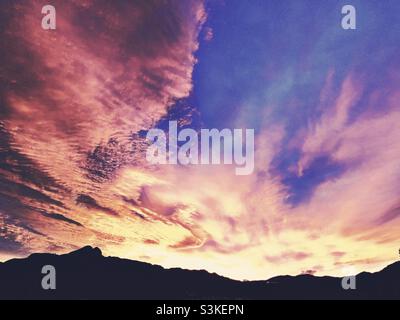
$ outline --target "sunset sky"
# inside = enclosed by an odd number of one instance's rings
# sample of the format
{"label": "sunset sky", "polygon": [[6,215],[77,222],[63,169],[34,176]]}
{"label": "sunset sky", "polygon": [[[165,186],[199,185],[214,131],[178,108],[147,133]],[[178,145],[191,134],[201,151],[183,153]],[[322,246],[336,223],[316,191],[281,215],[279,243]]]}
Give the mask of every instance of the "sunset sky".
{"label": "sunset sky", "polygon": [[[112,1],[100,0],[41,1],[37,0],[1,0],[0,5],[0,261],[37,252],[65,253],[89,244],[101,248],[104,254],[143,261],[168,267],[203,269],[236,279],[263,279],[284,274],[344,275],[348,272],[375,271],[398,259],[400,218],[400,0],[324,1],[302,0],[209,0],[162,1],[158,0]],[[164,128],[169,120],[177,120],[181,128],[255,129],[255,169],[252,175],[237,176],[230,165],[150,165],[145,156],[148,145],[144,133],[153,128]],[[344,30],[341,26],[341,6],[350,3],[357,9],[357,30]],[[57,10],[57,30],[42,30],[41,7],[50,2]]]}

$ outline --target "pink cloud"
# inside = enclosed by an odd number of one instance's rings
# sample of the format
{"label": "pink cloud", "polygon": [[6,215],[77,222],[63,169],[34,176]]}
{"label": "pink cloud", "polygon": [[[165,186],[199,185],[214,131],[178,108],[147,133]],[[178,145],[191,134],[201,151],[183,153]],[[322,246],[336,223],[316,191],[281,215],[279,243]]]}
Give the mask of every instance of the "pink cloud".
{"label": "pink cloud", "polygon": [[288,252],[283,252],[282,254],[275,256],[265,256],[265,259],[269,262],[277,264],[286,263],[292,260],[296,260],[299,261],[304,260],[312,256],[312,254],[304,252],[298,252],[286,251]]}

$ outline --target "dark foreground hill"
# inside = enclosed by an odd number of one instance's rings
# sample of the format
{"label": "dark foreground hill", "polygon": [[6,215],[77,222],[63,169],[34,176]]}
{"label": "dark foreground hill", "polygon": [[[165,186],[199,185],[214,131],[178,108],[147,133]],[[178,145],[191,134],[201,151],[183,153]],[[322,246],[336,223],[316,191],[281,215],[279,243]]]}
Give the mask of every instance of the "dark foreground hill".
{"label": "dark foreground hill", "polygon": [[[356,279],[357,290],[346,290],[342,289],[340,278],[328,277],[315,277],[310,275],[290,276],[282,276],[263,281],[242,282],[232,280],[204,271],[191,271],[179,269],[165,269],[161,267],[145,263],[110,257],[103,257],[101,251],[97,248],[86,247],[66,255],[34,254],[25,259],[16,259],[0,264],[0,299],[157,299],[161,300],[188,299],[400,299],[400,262],[395,263],[376,273],[360,273]],[[43,290],[41,284],[43,276],[41,272],[44,265],[53,265],[56,270],[56,290]]]}

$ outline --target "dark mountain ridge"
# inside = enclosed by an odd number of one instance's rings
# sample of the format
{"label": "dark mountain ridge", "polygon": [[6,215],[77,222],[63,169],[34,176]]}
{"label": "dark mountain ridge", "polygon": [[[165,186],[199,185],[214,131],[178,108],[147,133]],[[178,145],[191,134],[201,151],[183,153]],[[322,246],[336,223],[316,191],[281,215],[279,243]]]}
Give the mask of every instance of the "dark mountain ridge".
{"label": "dark mountain ridge", "polygon": [[[245,300],[252,299],[400,299],[400,262],[396,262],[375,273],[361,272],[356,278],[356,290],[344,290],[341,285],[342,279],[333,277],[318,277],[310,275],[288,276],[275,277],[265,281],[237,281],[203,271],[192,271],[180,269],[165,269],[160,266],[112,257],[103,257],[102,253],[99,248],[85,247],[79,250],[64,255],[42,254],[34,254],[24,259],[14,259],[4,263],[0,263],[0,299],[124,299],[146,300],[207,299]],[[42,289],[41,283],[44,276],[41,272],[44,265],[53,265],[56,270],[56,290],[46,290]]]}

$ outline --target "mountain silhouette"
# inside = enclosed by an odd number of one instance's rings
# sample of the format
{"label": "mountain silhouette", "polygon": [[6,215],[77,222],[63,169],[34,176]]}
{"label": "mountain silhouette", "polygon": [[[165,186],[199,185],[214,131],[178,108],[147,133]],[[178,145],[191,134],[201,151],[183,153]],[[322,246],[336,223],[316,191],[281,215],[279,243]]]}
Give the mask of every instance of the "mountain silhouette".
{"label": "mountain silhouette", "polygon": [[[24,259],[14,259],[4,263],[0,263],[0,299],[133,299],[137,300],[218,299],[230,300],[245,299],[370,299],[400,299],[400,262],[393,263],[381,271],[374,273],[363,272],[356,276],[356,290],[344,290],[341,285],[342,279],[333,277],[318,277],[310,275],[288,276],[275,277],[265,281],[237,281],[203,271],[193,271],[178,269],[166,269],[156,265],[112,257],[104,257],[99,248],[86,247],[64,255],[42,254],[34,254]],[[53,265],[56,270],[56,290],[46,290],[42,289],[41,283],[44,276],[41,272],[44,265]]]}

